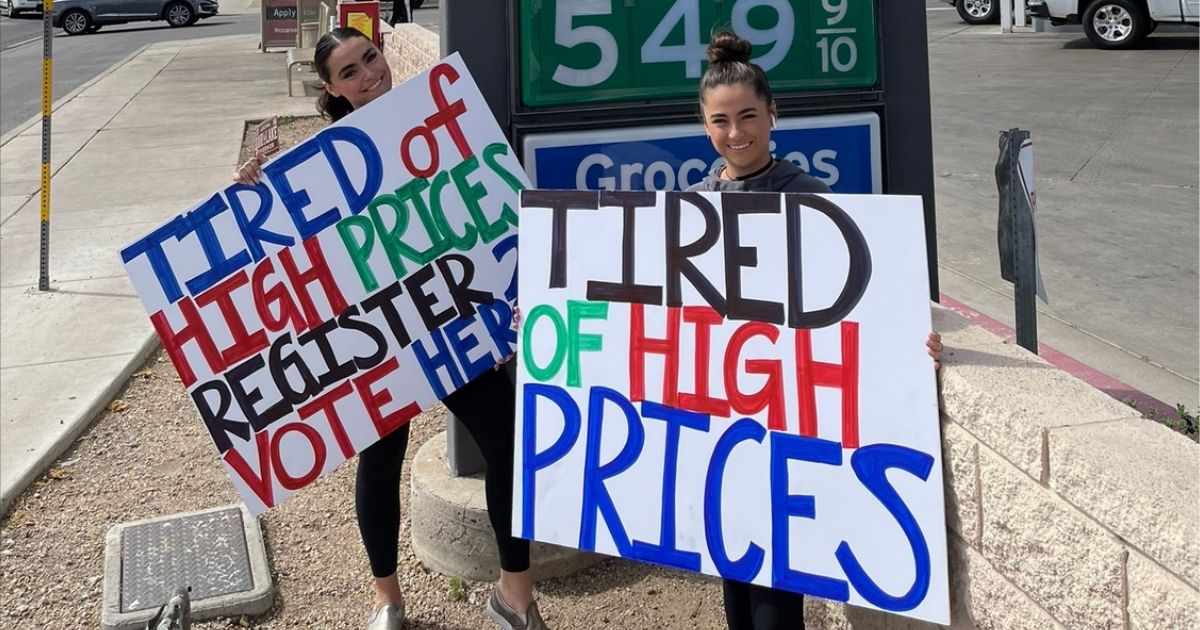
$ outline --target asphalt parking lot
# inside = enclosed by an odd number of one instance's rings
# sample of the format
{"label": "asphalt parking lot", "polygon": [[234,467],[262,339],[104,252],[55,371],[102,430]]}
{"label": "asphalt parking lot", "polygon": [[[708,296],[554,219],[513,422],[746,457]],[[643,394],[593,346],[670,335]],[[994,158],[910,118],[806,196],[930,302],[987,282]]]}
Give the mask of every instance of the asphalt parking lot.
{"label": "asphalt parking lot", "polygon": [[964,25],[949,4],[927,1],[941,289],[944,293],[996,319],[1013,324],[1012,287],[1000,279],[996,239],[997,198],[994,174],[999,130],[1017,127],[1031,131],[1035,149],[1040,259],[1050,304],[1040,305],[1039,326],[1041,341],[1170,405],[1182,402],[1194,410],[1198,402],[1198,268],[1200,149],[1198,126],[1197,38],[1195,30],[1151,35],[1138,50],[1097,51],[1081,33],[1000,33],[999,27]]}

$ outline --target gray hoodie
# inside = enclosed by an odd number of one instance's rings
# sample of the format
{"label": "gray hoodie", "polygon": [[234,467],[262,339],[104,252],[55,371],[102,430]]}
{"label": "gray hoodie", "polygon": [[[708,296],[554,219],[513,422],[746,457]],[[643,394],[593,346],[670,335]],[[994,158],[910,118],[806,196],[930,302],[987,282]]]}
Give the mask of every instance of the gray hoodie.
{"label": "gray hoodie", "polygon": [[830,193],[831,189],[824,183],[808,175],[804,170],[787,160],[778,160],[773,168],[758,177],[740,181],[728,181],[720,178],[721,166],[714,167],[710,173],[698,184],[688,187],[687,191],[715,191],[732,192],[736,191],[753,192],[785,192]]}

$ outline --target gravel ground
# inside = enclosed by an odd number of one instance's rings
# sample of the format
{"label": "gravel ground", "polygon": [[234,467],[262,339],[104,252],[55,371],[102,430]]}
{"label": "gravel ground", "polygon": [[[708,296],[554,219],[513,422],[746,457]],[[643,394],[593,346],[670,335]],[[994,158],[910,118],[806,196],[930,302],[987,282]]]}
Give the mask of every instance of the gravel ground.
{"label": "gravel ground", "polygon": [[[238,499],[219,462],[213,445],[169,360],[160,350],[132,379],[96,422],[58,462],[18,500],[0,524],[0,629],[67,629],[98,628],[102,603],[104,533],[119,523],[232,504]],[[203,622],[197,628],[354,628],[363,626],[371,601],[370,573],[357,531],[353,506],[353,465],[345,465],[261,517],[276,594],[274,609],[260,618]],[[613,559],[569,577],[539,583],[539,603],[550,625],[558,629],[623,628],[685,628],[692,630],[723,627],[720,587],[715,579]],[[412,553],[406,521],[401,533],[400,572],[406,595],[410,629],[469,629],[494,627],[482,610],[491,584],[470,582],[455,588],[448,577],[426,571]],[[424,442],[444,430],[444,410],[438,406],[413,420],[408,457],[412,457]],[[288,147],[323,126],[316,117],[281,121],[280,144]],[[408,466],[403,479],[402,510],[408,514]]]}

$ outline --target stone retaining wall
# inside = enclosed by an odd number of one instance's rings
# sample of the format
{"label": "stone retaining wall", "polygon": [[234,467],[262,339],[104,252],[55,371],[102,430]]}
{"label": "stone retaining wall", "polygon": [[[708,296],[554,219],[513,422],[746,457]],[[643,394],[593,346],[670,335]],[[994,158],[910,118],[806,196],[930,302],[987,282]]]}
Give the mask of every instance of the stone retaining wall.
{"label": "stone retaining wall", "polygon": [[392,32],[385,37],[384,54],[392,72],[393,85],[398,85],[415,75],[429,68],[441,58],[439,36],[416,23],[401,23],[393,26]]}
{"label": "stone retaining wall", "polygon": [[[953,622],[954,629],[1181,629],[1200,627],[1200,445],[1161,425],[1141,418],[1135,410],[945,309],[935,309],[934,322],[947,347],[940,379],[943,443]],[[847,630],[924,630],[938,626],[813,599],[808,606],[808,627]]]}

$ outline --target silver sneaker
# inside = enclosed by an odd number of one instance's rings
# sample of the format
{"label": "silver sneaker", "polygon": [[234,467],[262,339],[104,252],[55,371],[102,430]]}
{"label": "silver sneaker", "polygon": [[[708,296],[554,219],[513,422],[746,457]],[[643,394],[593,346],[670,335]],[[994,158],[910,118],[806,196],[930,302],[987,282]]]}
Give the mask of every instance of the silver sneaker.
{"label": "silver sneaker", "polygon": [[490,617],[504,630],[549,630],[541,616],[536,601],[532,602],[524,615],[512,610],[499,594],[498,588],[495,587],[487,605],[487,611]]}
{"label": "silver sneaker", "polygon": [[375,609],[370,618],[367,625],[367,630],[401,630],[405,617],[404,606],[402,602],[398,607],[392,604],[385,604]]}

